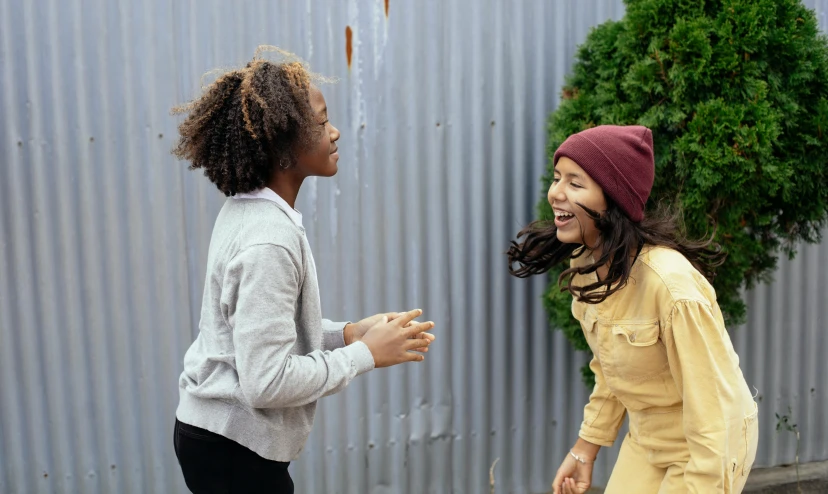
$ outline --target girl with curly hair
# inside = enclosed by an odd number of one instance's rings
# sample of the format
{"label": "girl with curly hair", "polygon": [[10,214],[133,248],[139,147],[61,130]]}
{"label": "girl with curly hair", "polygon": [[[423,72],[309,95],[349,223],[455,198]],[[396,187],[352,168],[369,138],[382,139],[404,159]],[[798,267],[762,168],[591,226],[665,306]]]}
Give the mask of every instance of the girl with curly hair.
{"label": "girl with curly hair", "polygon": [[378,314],[350,325],[322,319],[316,269],[300,214],[294,207],[302,182],[309,176],[330,177],[337,173],[339,132],[328,119],[325,99],[304,64],[285,52],[285,60],[278,63],[259,58],[260,49],[245,68],[224,73],[198,99],[173,111],[188,114],[179,128],[180,138],[173,153],[204,173],[228,197],[216,220],[210,243],[198,336],[184,356],[184,369],[179,380],[180,401],[175,415],[174,446],[188,488],[195,493],[230,492],[294,492],[287,465],[301,453],[311,429],[318,398],[341,391],[356,377],[375,368],[422,360],[435,336],[427,333],[434,323],[414,321],[423,311]]}

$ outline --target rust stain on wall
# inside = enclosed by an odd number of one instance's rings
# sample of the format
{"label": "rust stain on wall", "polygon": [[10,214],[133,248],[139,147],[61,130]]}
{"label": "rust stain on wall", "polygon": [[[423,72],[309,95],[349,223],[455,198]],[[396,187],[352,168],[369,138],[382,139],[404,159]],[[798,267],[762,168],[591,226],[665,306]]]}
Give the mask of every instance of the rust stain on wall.
{"label": "rust stain on wall", "polygon": [[352,43],[352,38],[353,32],[350,26],[346,26],[345,32],[346,42],[346,52],[347,64],[349,69],[351,68],[352,58],[352,52],[353,48]]}

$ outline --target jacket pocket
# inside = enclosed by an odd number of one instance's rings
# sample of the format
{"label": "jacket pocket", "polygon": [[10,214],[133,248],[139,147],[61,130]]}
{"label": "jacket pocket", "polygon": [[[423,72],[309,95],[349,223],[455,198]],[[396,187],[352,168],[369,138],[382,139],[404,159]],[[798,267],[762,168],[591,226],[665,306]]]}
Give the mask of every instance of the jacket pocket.
{"label": "jacket pocket", "polygon": [[754,463],[758,447],[758,406],[754,401],[754,411],[745,418],[744,423],[742,439],[744,450],[744,456],[742,457],[741,476],[748,476]]}
{"label": "jacket pocket", "polygon": [[614,324],[612,327],[612,334],[615,336],[621,336],[621,339],[626,341],[627,344],[637,347],[645,347],[653,345],[658,342],[659,334],[659,327],[656,321],[653,323],[626,323]]}
{"label": "jacket pocket", "polygon": [[742,417],[736,417],[729,422],[729,447],[728,468],[726,472],[725,492],[738,492],[744,484],[753,466],[757,452],[758,442],[758,408],[755,402],[751,402],[753,411]]}
{"label": "jacket pocket", "polygon": [[643,381],[660,374],[668,367],[666,352],[663,345],[660,341],[660,334],[658,320],[645,322],[617,322],[609,325],[609,352],[612,356],[611,364],[616,374],[620,377],[632,381]]}

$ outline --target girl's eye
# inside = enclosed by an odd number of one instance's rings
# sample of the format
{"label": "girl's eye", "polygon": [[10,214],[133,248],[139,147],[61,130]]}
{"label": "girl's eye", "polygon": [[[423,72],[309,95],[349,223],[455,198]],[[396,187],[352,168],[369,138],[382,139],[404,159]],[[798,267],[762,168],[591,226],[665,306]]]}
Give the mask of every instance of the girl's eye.
{"label": "girl's eye", "polygon": [[554,184],[560,181],[560,178],[558,177],[554,177],[552,181],[553,185]]}
{"label": "girl's eye", "polygon": [[570,184],[575,188],[583,188],[582,186],[578,184],[573,182],[573,183]]}

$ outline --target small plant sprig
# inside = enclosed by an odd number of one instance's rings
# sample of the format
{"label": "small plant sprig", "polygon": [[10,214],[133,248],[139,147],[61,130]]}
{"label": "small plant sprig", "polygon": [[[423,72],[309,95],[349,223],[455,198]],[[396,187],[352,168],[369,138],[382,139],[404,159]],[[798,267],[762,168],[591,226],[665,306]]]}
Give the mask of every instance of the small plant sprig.
{"label": "small plant sprig", "polygon": [[800,432],[796,424],[791,422],[791,416],[794,415],[790,406],[788,408],[788,413],[780,416],[780,413],[775,413],[777,420],[776,431],[785,430],[794,433],[797,441],[795,461],[795,467],[797,479],[797,492],[802,493],[800,482],[799,463],[800,441]]}

